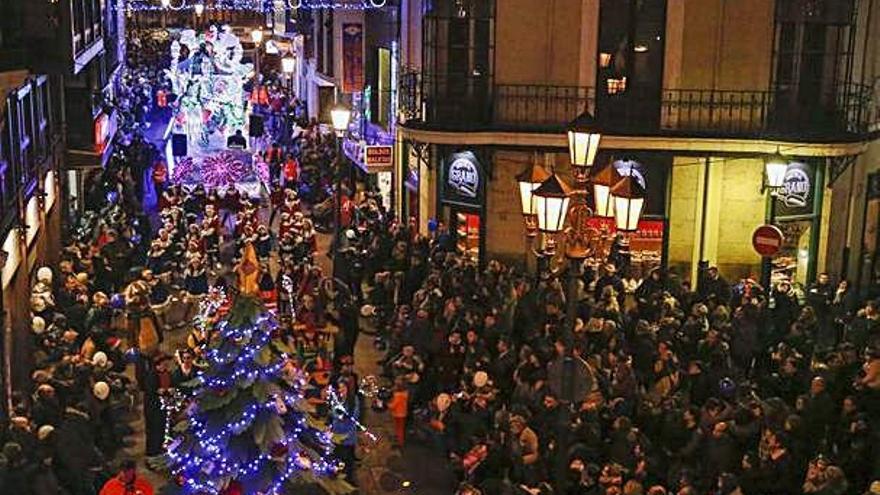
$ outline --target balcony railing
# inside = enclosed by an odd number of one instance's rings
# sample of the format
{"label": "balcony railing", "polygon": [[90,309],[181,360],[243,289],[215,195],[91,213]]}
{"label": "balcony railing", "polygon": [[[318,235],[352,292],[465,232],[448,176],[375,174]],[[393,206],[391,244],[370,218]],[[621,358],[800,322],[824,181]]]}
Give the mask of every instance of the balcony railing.
{"label": "balcony railing", "polygon": [[594,87],[497,84],[489,86],[479,79],[424,78],[416,72],[406,72],[402,75],[400,106],[403,118],[411,124],[451,130],[484,130],[488,129],[545,132],[559,132],[572,119],[586,108],[599,117],[609,132],[621,134],[718,136],[736,138],[794,138],[818,140],[850,139],[866,133],[878,120],[876,100],[870,87],[854,84],[839,84],[833,89],[806,100],[793,89],[770,91],[737,91],[694,89],[666,89],[649,95],[633,91],[610,95],[605,93],[598,95]]}

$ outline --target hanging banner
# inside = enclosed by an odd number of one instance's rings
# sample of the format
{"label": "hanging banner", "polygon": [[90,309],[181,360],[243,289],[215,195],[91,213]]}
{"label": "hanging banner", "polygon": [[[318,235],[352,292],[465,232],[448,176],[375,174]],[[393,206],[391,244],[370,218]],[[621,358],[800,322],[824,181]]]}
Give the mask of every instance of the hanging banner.
{"label": "hanging banner", "polygon": [[360,23],[344,23],[342,27],[343,74],[342,89],[343,93],[354,93],[363,91],[364,85],[363,34],[363,25]]}

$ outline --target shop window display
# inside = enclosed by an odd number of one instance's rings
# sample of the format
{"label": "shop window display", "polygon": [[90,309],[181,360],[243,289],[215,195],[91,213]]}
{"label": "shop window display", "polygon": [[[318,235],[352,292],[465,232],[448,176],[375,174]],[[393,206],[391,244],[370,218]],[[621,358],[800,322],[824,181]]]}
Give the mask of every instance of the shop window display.
{"label": "shop window display", "polygon": [[802,220],[798,221],[779,222],[777,226],[782,230],[784,237],[784,242],[779,254],[772,259],[771,281],[775,284],[783,280],[806,285],[808,272],[810,237],[813,220]]}

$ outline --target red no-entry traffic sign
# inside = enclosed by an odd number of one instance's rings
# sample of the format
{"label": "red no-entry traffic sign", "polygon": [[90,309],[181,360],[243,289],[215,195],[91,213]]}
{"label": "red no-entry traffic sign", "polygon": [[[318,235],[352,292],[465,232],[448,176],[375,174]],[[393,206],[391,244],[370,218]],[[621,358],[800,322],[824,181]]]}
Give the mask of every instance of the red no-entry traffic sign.
{"label": "red no-entry traffic sign", "polygon": [[758,254],[764,257],[770,257],[776,255],[781,249],[784,239],[783,233],[777,226],[766,224],[758,227],[754,232],[752,238],[752,243],[753,247]]}

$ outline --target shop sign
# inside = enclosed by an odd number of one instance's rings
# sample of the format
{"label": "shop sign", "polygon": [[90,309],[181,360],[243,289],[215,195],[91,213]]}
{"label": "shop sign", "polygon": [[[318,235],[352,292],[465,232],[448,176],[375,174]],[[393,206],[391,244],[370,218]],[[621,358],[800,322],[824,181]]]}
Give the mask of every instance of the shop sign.
{"label": "shop sign", "polygon": [[446,203],[477,208],[481,206],[483,201],[484,180],[482,166],[474,153],[469,151],[450,155],[444,164],[443,187],[442,201]]}
{"label": "shop sign", "polygon": [[777,226],[766,224],[758,227],[754,232],[752,238],[752,243],[753,247],[758,254],[764,257],[771,257],[776,255],[782,248],[784,241],[784,237],[783,233]]}
{"label": "shop sign", "polygon": [[789,207],[805,207],[810,197],[811,182],[810,178],[804,170],[799,168],[790,168],[785,175],[780,196],[784,204]]}
{"label": "shop sign", "polygon": [[777,215],[782,216],[811,214],[813,205],[814,167],[807,163],[797,162],[792,162],[788,167],[783,180],[783,184],[776,196],[779,208]]}
{"label": "shop sign", "polygon": [[393,165],[393,147],[385,145],[371,145],[365,147],[365,155],[364,159],[368,172],[386,171],[391,169]]}

